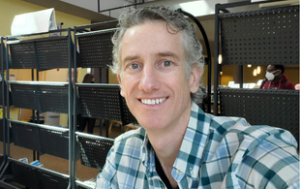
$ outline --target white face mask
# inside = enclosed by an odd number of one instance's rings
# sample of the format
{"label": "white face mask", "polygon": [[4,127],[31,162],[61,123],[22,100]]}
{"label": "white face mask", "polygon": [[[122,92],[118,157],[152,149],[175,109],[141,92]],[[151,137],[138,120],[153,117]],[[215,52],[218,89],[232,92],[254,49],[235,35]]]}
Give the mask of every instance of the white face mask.
{"label": "white face mask", "polygon": [[268,72],[266,72],[265,78],[266,76],[267,80],[272,81],[275,77],[276,76],[272,73]]}
{"label": "white face mask", "polygon": [[274,80],[275,77],[274,72],[276,72],[275,70],[273,73],[266,71],[266,73],[265,77],[270,81]]}

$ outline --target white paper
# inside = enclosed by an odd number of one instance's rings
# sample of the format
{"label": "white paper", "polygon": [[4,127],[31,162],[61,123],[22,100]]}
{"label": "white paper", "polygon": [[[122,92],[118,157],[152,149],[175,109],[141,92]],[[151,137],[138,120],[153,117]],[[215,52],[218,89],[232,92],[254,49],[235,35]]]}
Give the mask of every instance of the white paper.
{"label": "white paper", "polygon": [[54,8],[50,8],[52,9],[46,9],[46,10],[29,13],[18,15],[15,16],[11,27],[11,35],[20,35],[36,33],[45,32],[56,29],[56,25],[55,12]]}

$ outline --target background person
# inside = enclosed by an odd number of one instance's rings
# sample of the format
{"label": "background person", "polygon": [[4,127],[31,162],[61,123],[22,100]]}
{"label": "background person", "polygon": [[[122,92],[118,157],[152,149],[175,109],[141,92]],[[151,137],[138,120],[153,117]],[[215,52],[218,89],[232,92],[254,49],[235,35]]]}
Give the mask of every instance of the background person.
{"label": "background person", "polygon": [[283,65],[270,65],[267,67],[266,76],[265,74],[266,79],[262,84],[260,88],[263,89],[295,89],[293,84],[292,83],[288,81],[287,77],[284,74],[285,69]]}
{"label": "background person", "polygon": [[169,188],[191,189],[200,188],[289,188],[299,188],[299,158],[296,151],[297,143],[291,133],[281,129],[265,126],[251,126],[244,118],[214,116],[203,112],[197,105],[200,94],[199,83],[204,67],[201,45],[196,37],[193,25],[179,12],[163,7],[152,7],[135,10],[131,9],[120,15],[118,31],[114,35],[112,40],[114,45],[113,52],[114,56],[113,71],[117,74],[121,89],[121,95],[125,98],[129,109],[142,127],[125,133],[116,138],[113,146],[109,151],[105,165],[97,178],[96,189],[118,188],[122,189]]}
{"label": "background person", "polygon": [[[87,133],[92,134],[93,134],[93,130],[95,125],[96,118],[82,117],[81,113],[80,115],[79,113],[77,116],[77,130],[81,132],[83,132],[85,129],[87,123]],[[86,74],[83,79],[82,83],[94,83],[94,76],[91,74]]]}

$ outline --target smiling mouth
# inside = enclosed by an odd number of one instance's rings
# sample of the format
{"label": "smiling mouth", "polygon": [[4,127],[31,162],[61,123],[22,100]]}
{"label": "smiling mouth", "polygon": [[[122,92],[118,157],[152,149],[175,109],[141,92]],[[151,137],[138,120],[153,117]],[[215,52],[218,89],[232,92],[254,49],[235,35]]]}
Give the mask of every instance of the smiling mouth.
{"label": "smiling mouth", "polygon": [[150,105],[154,105],[159,104],[163,102],[168,98],[166,97],[162,98],[156,99],[140,99],[140,100],[143,104]]}

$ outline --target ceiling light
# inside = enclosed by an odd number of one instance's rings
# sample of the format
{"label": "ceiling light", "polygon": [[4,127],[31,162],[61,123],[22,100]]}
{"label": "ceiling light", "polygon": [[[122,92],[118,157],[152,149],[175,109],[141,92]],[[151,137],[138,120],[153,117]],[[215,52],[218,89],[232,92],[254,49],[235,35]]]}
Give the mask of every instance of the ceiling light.
{"label": "ceiling light", "polygon": [[259,65],[256,70],[257,70],[257,74],[260,74],[261,72],[261,67]]}
{"label": "ceiling light", "polygon": [[255,68],[253,71],[253,76],[257,76],[257,72]]}
{"label": "ceiling light", "polygon": [[221,64],[222,64],[222,57],[221,53],[218,57],[218,63]]}
{"label": "ceiling light", "polygon": [[181,3],[179,5],[182,9],[183,10],[191,14],[196,17],[201,16],[205,16],[211,14],[215,14],[215,12],[214,7],[209,6],[209,4],[205,1],[195,1],[191,2]]}
{"label": "ceiling light", "polygon": [[249,67],[249,68],[253,66],[250,64],[248,64],[247,67]]}

